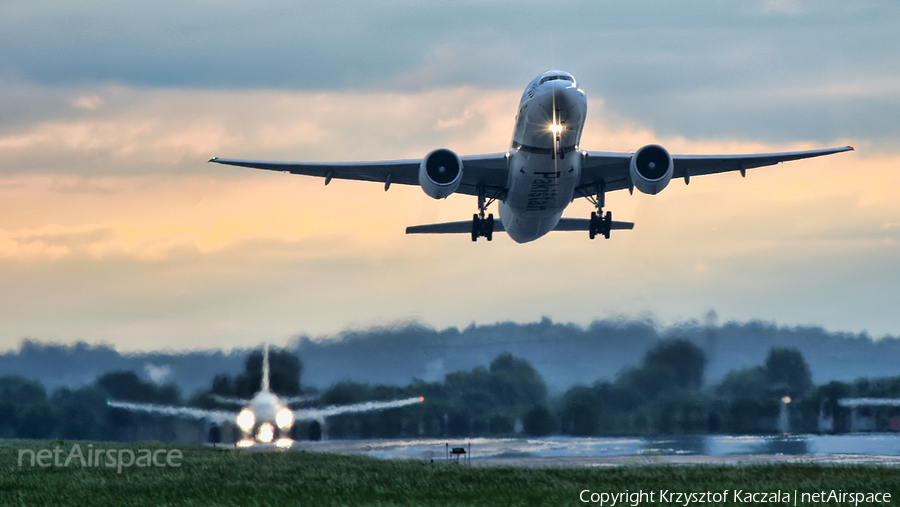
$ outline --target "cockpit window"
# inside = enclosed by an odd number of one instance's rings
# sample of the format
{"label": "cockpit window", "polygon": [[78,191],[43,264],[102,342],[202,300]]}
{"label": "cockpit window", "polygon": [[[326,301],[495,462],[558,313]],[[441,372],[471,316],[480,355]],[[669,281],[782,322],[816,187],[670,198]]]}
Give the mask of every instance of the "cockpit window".
{"label": "cockpit window", "polygon": [[571,76],[563,75],[549,75],[551,76],[546,76],[542,78],[539,84],[542,84],[549,81],[558,80],[564,80],[574,82],[574,80]]}

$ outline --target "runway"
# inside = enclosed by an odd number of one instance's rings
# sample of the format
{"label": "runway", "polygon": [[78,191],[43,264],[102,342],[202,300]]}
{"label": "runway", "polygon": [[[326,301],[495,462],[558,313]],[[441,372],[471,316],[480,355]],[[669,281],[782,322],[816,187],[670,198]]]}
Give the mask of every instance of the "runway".
{"label": "runway", "polygon": [[[516,438],[500,439],[443,440],[439,439],[379,440],[296,441],[290,448],[297,451],[364,455],[385,459],[403,459],[439,462],[458,462],[462,465],[481,466],[509,466],[535,468],[558,467],[604,467],[670,465],[722,465],[739,466],[757,464],[795,463],[900,466],[900,436],[892,434],[863,434],[865,435],[689,436],[650,438],[568,438],[562,437],[535,439]],[[456,458],[450,451],[456,447],[467,451]]]}
{"label": "runway", "polygon": [[760,454],[754,455],[704,456],[695,455],[691,456],[681,455],[595,457],[560,457],[550,458],[534,457],[512,458],[476,458],[470,461],[472,466],[507,466],[533,468],[597,468],[631,466],[680,466],[685,465],[736,466],[787,463],[834,464],[886,466],[900,466],[900,457],[892,456],[846,455],[781,455]]}

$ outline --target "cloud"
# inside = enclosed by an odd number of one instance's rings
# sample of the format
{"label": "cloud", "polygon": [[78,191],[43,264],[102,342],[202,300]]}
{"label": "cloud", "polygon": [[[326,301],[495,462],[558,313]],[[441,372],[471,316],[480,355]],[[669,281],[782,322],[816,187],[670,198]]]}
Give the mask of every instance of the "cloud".
{"label": "cloud", "polygon": [[[164,89],[172,92],[271,91],[346,92],[352,95],[412,93],[466,87],[493,92],[517,91],[535,75],[551,67],[573,71],[591,97],[604,99],[610,112],[626,121],[636,121],[664,135],[753,139],[770,143],[872,139],[877,149],[889,149],[900,130],[897,95],[899,47],[891,43],[900,13],[899,6],[868,2],[781,2],[709,5],[706,1],[671,4],[612,4],[600,2],[573,7],[576,17],[546,18],[544,5],[536,2],[437,4],[395,3],[396,10],[355,2],[339,8],[326,4],[297,6],[294,2],[272,2],[265,9],[237,3],[179,3],[152,10],[140,3],[77,1],[61,6],[48,2],[0,6],[0,82],[4,87],[0,134],[13,135],[22,121],[40,114],[74,119],[102,109],[122,107],[131,90]],[[114,98],[114,85],[127,92]]]}
{"label": "cloud", "polygon": [[[0,198],[7,210],[0,222],[0,275],[10,282],[0,294],[5,339],[14,343],[23,337],[102,340],[124,346],[228,346],[300,332],[327,333],[414,318],[438,327],[504,320],[533,321],[538,314],[585,324],[601,316],[652,312],[664,322],[697,317],[713,307],[726,319],[771,318],[787,324],[817,324],[838,329],[888,331],[898,325],[882,305],[825,296],[838,288],[898,304],[892,280],[898,229],[882,227],[898,215],[897,155],[859,152],[750,171],[746,179],[731,174],[675,181],[660,196],[609,194],[608,207],[618,219],[636,221],[636,230],[618,233],[613,240],[590,242],[580,234],[555,234],[530,245],[516,245],[503,236],[475,244],[460,236],[412,237],[402,234],[406,225],[464,219],[474,211],[474,200],[463,196],[433,201],[416,188],[337,181],[325,188],[319,179],[205,164],[209,155],[281,159],[340,160],[418,157],[437,146],[448,146],[464,154],[501,151],[508,144],[518,92],[463,87],[406,93],[164,90],[97,87],[80,93],[103,98],[103,107],[58,119],[36,118],[17,136],[35,141],[8,142],[0,152],[9,163],[0,182]],[[663,135],[635,121],[622,123],[599,98],[592,98],[583,143],[587,147],[626,151],[656,141],[679,153],[740,153],[812,148],[816,144],[704,139]],[[591,206],[578,200],[566,215],[588,216]],[[808,297],[817,304],[792,304]]]}
{"label": "cloud", "polygon": [[763,7],[764,11],[777,13],[794,15],[804,13],[804,8],[800,0],[765,0],[763,3]]}
{"label": "cloud", "polygon": [[[306,332],[319,333],[415,318],[437,327],[503,320],[533,321],[540,315],[586,324],[597,317],[654,313],[663,323],[716,311],[725,319],[761,318],[878,334],[896,331],[898,227],[898,97],[900,46],[893,44],[900,7],[875,3],[621,4],[599,2],[572,7],[577,16],[547,17],[544,3],[365,4],[242,4],[102,2],[97,1],[0,3],[0,111],[0,278],[0,340],[11,345],[22,338],[102,340],[132,348],[238,345]],[[406,237],[406,225],[465,219],[474,212],[474,200],[461,195],[435,202],[413,187],[335,181],[325,188],[320,180],[207,164],[210,156],[311,161],[417,158],[439,146],[465,154],[501,152],[508,147],[521,88],[537,73],[553,67],[573,71],[590,99],[583,147],[624,152],[657,141],[676,153],[745,153],[855,144],[858,152],[751,171],[745,180],[734,174],[675,181],[660,196],[610,194],[607,209],[638,226],[607,241],[590,242],[580,234],[555,234],[529,245],[517,245],[501,235],[490,243],[458,237]],[[592,207],[577,200],[566,215],[587,217]]]}
{"label": "cloud", "polygon": [[72,103],[73,107],[84,109],[92,111],[96,110],[103,105],[104,101],[102,98],[96,95],[89,96],[81,96],[75,99]]}
{"label": "cloud", "polygon": [[144,368],[146,374],[154,384],[161,384],[169,379],[172,374],[172,368],[168,365],[157,366],[151,363],[145,363]]}
{"label": "cloud", "polygon": [[[7,162],[0,171],[8,174],[33,172],[104,176],[192,172],[205,175],[223,168],[204,165],[212,155],[254,158],[268,157],[315,160],[421,157],[437,145],[456,145],[465,149],[501,151],[507,147],[517,93],[476,90],[469,87],[441,89],[410,94],[391,92],[357,93],[338,92],[224,91],[145,89],[102,86],[91,89],[89,95],[104,107],[75,113],[67,108],[60,113],[44,112],[18,124],[8,119],[0,136],[0,153]],[[52,98],[60,93],[51,87],[45,93]],[[43,100],[38,93],[33,98],[34,102]]]}

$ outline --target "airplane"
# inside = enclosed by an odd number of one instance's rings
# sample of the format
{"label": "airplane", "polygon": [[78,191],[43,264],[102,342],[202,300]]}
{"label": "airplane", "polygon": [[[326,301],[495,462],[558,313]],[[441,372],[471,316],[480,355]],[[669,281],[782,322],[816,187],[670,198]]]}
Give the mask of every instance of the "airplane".
{"label": "airplane", "polygon": [[242,446],[249,446],[258,443],[268,444],[274,442],[280,446],[288,446],[293,442],[289,437],[291,428],[296,421],[317,421],[323,426],[326,417],[347,413],[364,412],[397,408],[425,401],[423,396],[387,401],[375,401],[319,408],[290,409],[290,404],[309,401],[311,397],[306,396],[283,398],[270,391],[269,347],[265,344],[263,356],[263,369],[260,390],[249,400],[215,396],[216,401],[226,404],[242,405],[243,409],[238,412],[120,401],[108,400],[107,405],[116,408],[209,421],[221,425],[227,423],[235,423],[242,433],[243,438],[238,444]]}
{"label": "airplane", "polygon": [[[588,107],[585,94],[571,73],[551,69],[530,81],[521,98],[510,148],[506,152],[486,155],[461,156],[446,148],[435,149],[421,159],[388,161],[321,163],[256,161],[214,157],[208,162],[323,177],[327,186],[334,178],[380,182],[388,190],[392,184],[419,185],[431,198],[442,199],[456,193],[477,196],[478,213],[471,220],[407,227],[406,234],[433,234],[468,233],[474,242],[483,237],[490,241],[494,232],[505,232],[517,243],[531,242],[553,231],[587,231],[591,240],[600,235],[609,240],[611,230],[633,229],[634,223],[613,221],[611,212],[603,213],[606,192],[626,189],[654,195],[663,190],[672,179],[682,178],[687,185],[692,177],[734,171],[745,176],[748,169],[854,150],[852,146],[804,151],[738,155],[672,155],[659,144],[648,144],[631,153],[585,151],[579,146]],[[586,198],[596,209],[588,219],[562,218],[565,208],[578,197]],[[499,201],[499,223],[486,209],[495,201]]]}

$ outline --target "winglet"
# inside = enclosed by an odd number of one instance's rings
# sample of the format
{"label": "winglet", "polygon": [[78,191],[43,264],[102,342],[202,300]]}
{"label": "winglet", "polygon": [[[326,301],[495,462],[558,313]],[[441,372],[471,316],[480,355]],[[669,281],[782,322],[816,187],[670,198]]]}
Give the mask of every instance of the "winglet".
{"label": "winglet", "polygon": [[211,158],[208,162],[208,163],[211,162],[216,162],[218,159],[218,157],[215,157],[215,156]]}

